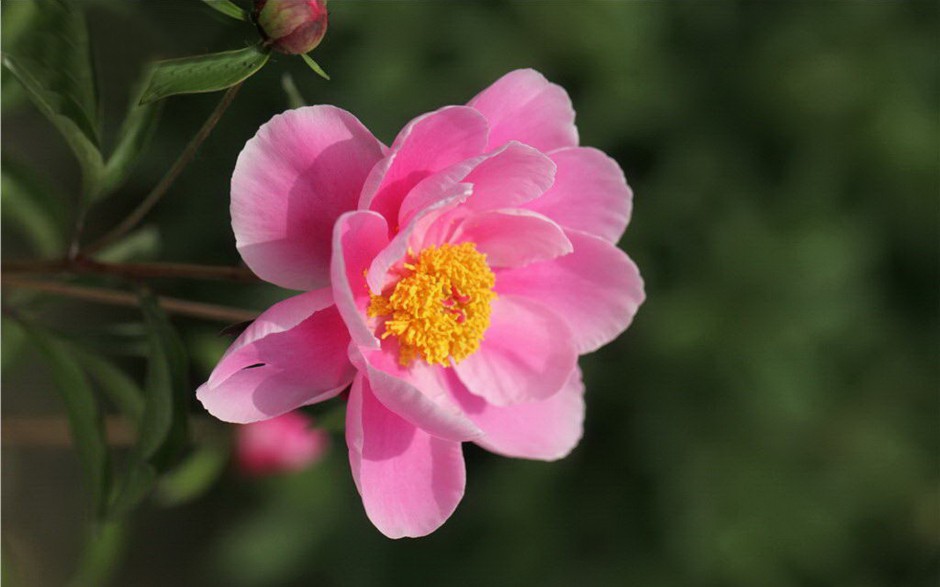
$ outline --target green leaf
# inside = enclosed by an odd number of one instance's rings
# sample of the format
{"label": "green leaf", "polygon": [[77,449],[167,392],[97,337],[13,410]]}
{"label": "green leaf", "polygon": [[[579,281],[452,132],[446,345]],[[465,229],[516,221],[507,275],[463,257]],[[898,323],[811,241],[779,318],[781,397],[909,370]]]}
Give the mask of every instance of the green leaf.
{"label": "green leaf", "polygon": [[144,104],[178,94],[212,92],[226,89],[243,81],[258,71],[269,59],[270,53],[257,45],[245,49],[192,57],[162,61],[154,64],[149,84],[141,99]]}
{"label": "green leaf", "polygon": [[314,59],[307,54],[301,54],[301,56],[307,65],[316,73],[326,80],[330,80],[330,77],[321,67]]}
{"label": "green leaf", "polygon": [[91,492],[96,511],[99,515],[104,512],[109,495],[110,481],[110,467],[105,432],[97,400],[88,380],[75,357],[71,346],[32,325],[22,325],[33,342],[46,357],[50,365],[50,373],[65,404],[73,440],[78,452]]}
{"label": "green leaf", "polygon": [[95,193],[103,166],[99,148],[98,98],[87,27],[82,11],[73,3],[66,0],[50,0],[45,2],[15,2],[16,8],[3,16],[13,16],[12,38],[4,39],[2,63],[23,86],[36,106],[59,129],[81,164],[86,192]]}
{"label": "green leaf", "polygon": [[158,474],[170,466],[187,440],[187,426],[186,415],[187,393],[186,357],[182,345],[152,293],[144,292],[139,296],[147,328],[150,351],[150,358],[146,380],[144,406],[137,441],[129,456],[127,469],[111,509],[114,515],[124,514],[137,505],[151,490]]}
{"label": "green leaf", "polygon": [[68,587],[93,587],[107,584],[117,569],[116,563],[120,558],[126,547],[126,529],[123,523],[118,521],[111,521],[93,525],[90,535],[86,541],[79,565],[68,584]]}
{"label": "green leaf", "polygon": [[307,105],[307,104],[300,92],[292,76],[289,72],[285,72],[281,78],[282,87],[286,95],[289,107],[293,109],[302,107]]}
{"label": "green leaf", "polygon": [[39,256],[46,257],[62,256],[66,250],[67,218],[64,205],[64,199],[55,194],[55,190],[25,168],[10,161],[4,160],[0,172],[0,192],[3,196],[0,202],[4,224],[25,237]]}
{"label": "green leaf", "polygon": [[153,259],[157,257],[161,246],[161,240],[159,230],[152,225],[146,225],[126,235],[116,242],[109,245],[94,255],[96,259],[103,262],[119,263],[135,260]]}
{"label": "green leaf", "polygon": [[128,417],[138,427],[144,408],[144,395],[139,385],[123,371],[112,363],[98,355],[76,347],[76,356],[82,364],[85,369],[99,385],[101,389],[122,414]]}
{"label": "green leaf", "polygon": [[140,99],[144,90],[144,85],[140,84],[138,91],[133,92],[133,99],[118,135],[118,141],[105,166],[104,171],[103,184],[98,196],[102,197],[115,191],[124,181],[155,133],[157,127],[162,104],[156,103],[140,105]]}
{"label": "green leaf", "polygon": [[223,472],[228,461],[228,454],[224,447],[209,445],[202,447],[195,451],[178,466],[170,471],[159,481],[156,491],[156,499],[165,506],[174,506],[181,505],[196,499],[206,493]]}
{"label": "green leaf", "polygon": [[246,11],[229,0],[203,0],[206,4],[215,10],[225,15],[235,19],[248,22],[249,18],[248,12]]}

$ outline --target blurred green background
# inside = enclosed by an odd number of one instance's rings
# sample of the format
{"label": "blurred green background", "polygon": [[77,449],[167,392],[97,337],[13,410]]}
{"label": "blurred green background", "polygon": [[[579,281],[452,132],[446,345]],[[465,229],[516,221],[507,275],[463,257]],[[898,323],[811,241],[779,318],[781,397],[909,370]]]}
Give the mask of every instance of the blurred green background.
{"label": "blurred green background", "polygon": [[[633,221],[620,245],[637,261],[649,295],[632,326],[618,341],[581,360],[588,389],[585,439],[568,459],[551,464],[502,459],[467,444],[467,495],[451,520],[429,538],[387,541],[367,521],[351,480],[341,435],[327,460],[301,475],[248,481],[229,469],[203,496],[173,508],[150,502],[134,515],[124,537],[114,585],[157,586],[427,585],[876,586],[936,585],[940,544],[938,403],[940,123],[940,22],[936,2],[375,2],[332,0],[329,34],[314,56],[334,79],[325,83],[296,58],[278,57],[246,84],[195,160],[146,222],[132,253],[138,259],[235,265],[238,261],[228,217],[228,182],[238,152],[264,121],[288,107],[281,76],[289,71],[307,102],[336,104],[356,114],[384,143],[420,112],[465,101],[505,72],[530,65],[567,89],[575,102],[582,144],[599,147],[619,160],[635,192]],[[68,450],[5,445],[2,462],[3,563],[11,585],[60,585],[76,565],[90,513],[76,455]],[[243,47],[255,38],[252,26],[223,18],[195,1],[86,2],[108,133],[119,125],[132,83],[148,60]],[[9,79],[3,79],[3,164],[34,168],[68,214],[80,181],[77,168],[59,136]],[[168,98],[155,140],[128,183],[89,219],[89,235],[103,234],[155,184],[219,99],[219,94]],[[46,298],[29,301],[46,321],[85,337],[140,374],[143,364],[131,339],[136,312]],[[3,418],[63,413],[61,404],[37,355],[4,328]],[[286,294],[271,287],[162,280],[152,282],[159,293],[260,310]],[[226,345],[217,324],[175,318],[190,351],[193,389],[204,380]],[[2,240],[5,260],[35,255],[5,209]],[[193,416],[208,420],[193,400]]]}

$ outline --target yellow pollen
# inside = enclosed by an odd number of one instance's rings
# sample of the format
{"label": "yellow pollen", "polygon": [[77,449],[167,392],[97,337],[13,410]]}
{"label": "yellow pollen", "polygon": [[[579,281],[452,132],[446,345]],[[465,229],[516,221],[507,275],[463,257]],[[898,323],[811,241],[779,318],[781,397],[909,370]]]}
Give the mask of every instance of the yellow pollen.
{"label": "yellow pollen", "polygon": [[385,317],[383,339],[394,335],[400,344],[399,361],[404,366],[408,366],[417,357],[421,357],[429,364],[450,365],[448,358],[458,362],[477,351],[490,321],[490,301],[497,296],[493,291],[496,278],[486,262],[486,256],[478,251],[472,242],[458,245],[446,244],[428,247],[415,256],[409,250],[409,257],[403,265],[403,276],[390,292],[372,296],[368,311],[369,317]]}

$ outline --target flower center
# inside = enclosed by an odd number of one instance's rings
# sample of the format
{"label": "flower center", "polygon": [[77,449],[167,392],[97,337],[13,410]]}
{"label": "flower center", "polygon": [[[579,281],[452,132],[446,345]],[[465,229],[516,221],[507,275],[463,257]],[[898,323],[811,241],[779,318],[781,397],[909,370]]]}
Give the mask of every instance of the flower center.
{"label": "flower center", "polygon": [[496,295],[493,291],[496,278],[486,262],[486,256],[478,251],[472,242],[458,245],[446,244],[424,248],[416,258],[412,252],[403,266],[403,275],[389,294],[372,295],[368,311],[369,317],[385,317],[385,329],[381,338],[396,337],[400,345],[399,361],[404,366],[408,366],[418,355],[429,364],[449,365],[449,356],[457,363],[477,351],[490,321],[490,302]]}

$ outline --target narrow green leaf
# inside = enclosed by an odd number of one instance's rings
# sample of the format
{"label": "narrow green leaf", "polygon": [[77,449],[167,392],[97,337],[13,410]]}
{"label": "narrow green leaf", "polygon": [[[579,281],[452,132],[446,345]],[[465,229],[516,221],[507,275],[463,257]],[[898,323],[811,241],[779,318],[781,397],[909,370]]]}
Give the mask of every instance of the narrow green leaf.
{"label": "narrow green leaf", "polygon": [[122,414],[126,416],[137,426],[140,422],[144,407],[144,397],[143,392],[136,382],[123,371],[108,360],[94,353],[89,352],[83,349],[76,348],[76,356],[82,364],[85,369],[99,385],[101,389]]}
{"label": "narrow green leaf", "polygon": [[73,2],[66,0],[50,0],[45,2],[15,2],[16,9],[4,13],[4,20],[9,16],[13,18],[13,27],[3,27],[11,34],[3,39],[3,64],[24,87],[29,97],[44,115],[59,129],[81,164],[86,192],[95,193],[103,165],[99,149],[98,97],[87,27],[82,10]]}
{"label": "narrow green leaf", "polygon": [[289,72],[285,72],[281,78],[282,87],[286,95],[289,107],[291,109],[303,107],[307,105],[297,86],[293,77]]}
{"label": "narrow green leaf", "polygon": [[226,89],[246,79],[258,71],[269,59],[270,53],[257,45],[244,49],[192,57],[155,62],[148,87],[144,92],[140,102],[144,104],[178,94],[212,92]]}
{"label": "narrow green leaf", "polygon": [[118,141],[105,166],[103,184],[98,196],[103,197],[111,193],[119,187],[124,181],[155,133],[162,104],[156,103],[140,105],[140,99],[145,88],[144,84],[140,84],[137,91],[133,92],[133,99],[118,135]]}
{"label": "narrow green leaf", "polygon": [[146,225],[126,235],[116,242],[104,248],[95,255],[99,261],[116,263],[152,259],[156,258],[160,250],[162,243],[158,229],[152,225]]}
{"label": "narrow green leaf", "polygon": [[209,445],[202,447],[195,451],[178,466],[171,470],[159,481],[156,491],[156,499],[165,506],[176,506],[192,501],[205,494],[223,473],[228,460],[228,454],[224,447]]}
{"label": "narrow green leaf", "polygon": [[330,77],[321,67],[314,59],[307,54],[301,54],[301,56],[307,65],[316,73],[326,80],[330,80]]}
{"label": "narrow green leaf", "polygon": [[50,373],[65,404],[71,431],[91,492],[96,510],[99,514],[104,512],[110,488],[110,467],[105,432],[96,397],[85,374],[79,365],[69,345],[32,325],[22,325],[33,342],[46,357],[50,365]]}
{"label": "narrow green leaf", "polygon": [[68,587],[95,587],[107,584],[117,569],[116,563],[126,548],[126,530],[123,523],[119,521],[110,521],[93,525],[80,560],[79,565],[68,584]]}
{"label": "narrow green leaf", "polygon": [[57,92],[47,89],[31,71],[10,55],[4,53],[1,64],[21,83],[36,106],[58,129],[77,158],[82,169],[85,192],[93,196],[97,192],[104,170],[104,164],[96,142],[90,130],[82,127],[79,121],[72,117],[72,113],[67,112],[69,104]]}
{"label": "narrow green leaf", "polygon": [[3,196],[0,202],[4,227],[8,227],[24,236],[39,256],[46,257],[56,257],[64,254],[66,247],[67,217],[64,213],[64,199],[55,194],[55,190],[23,167],[4,159],[0,173],[0,192]]}
{"label": "narrow green leaf", "polygon": [[249,21],[249,15],[246,11],[229,0],[203,0],[208,6],[221,13],[232,18],[243,21]]}
{"label": "narrow green leaf", "polygon": [[146,381],[144,406],[136,443],[129,456],[127,468],[111,508],[113,515],[121,515],[129,511],[148,495],[159,473],[167,469],[172,463],[187,440],[186,404],[187,396],[186,356],[180,341],[154,296],[148,292],[143,292],[140,297],[141,306],[147,328],[150,348],[150,356]]}

